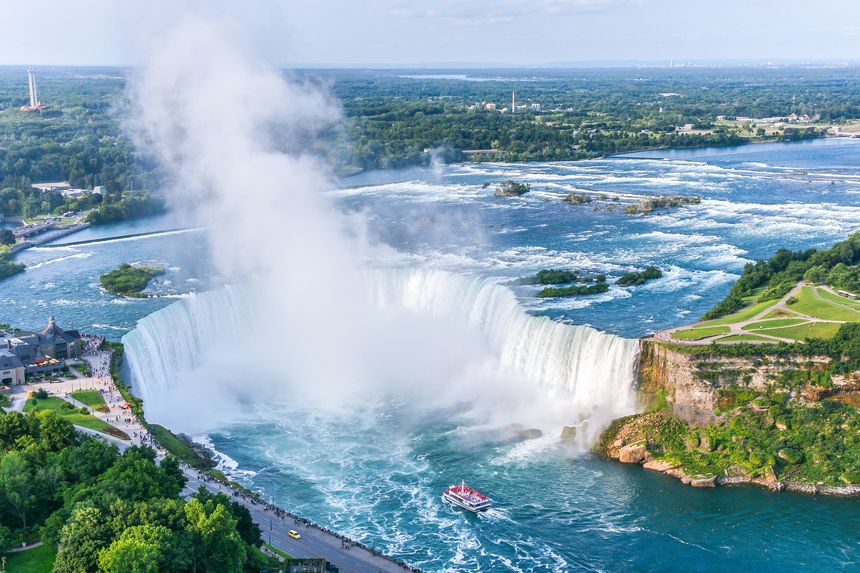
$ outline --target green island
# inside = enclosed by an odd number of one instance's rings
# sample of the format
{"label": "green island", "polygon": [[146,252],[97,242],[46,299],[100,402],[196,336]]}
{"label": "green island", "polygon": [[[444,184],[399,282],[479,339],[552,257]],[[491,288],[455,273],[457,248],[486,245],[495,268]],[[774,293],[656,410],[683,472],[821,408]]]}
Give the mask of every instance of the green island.
{"label": "green island", "polygon": [[616,284],[620,286],[637,286],[643,284],[648,281],[657,279],[662,277],[663,275],[662,271],[658,268],[653,266],[649,266],[641,271],[633,271],[625,273],[617,279]]}
{"label": "green island", "polygon": [[[603,293],[609,290],[606,274],[599,274],[592,276],[565,269],[543,269],[533,276],[519,279],[515,284],[524,285],[548,285],[537,293],[538,298],[546,298],[592,295]],[[653,266],[649,266],[641,271],[632,271],[625,273],[616,280],[615,284],[624,287],[639,286],[651,280],[660,278],[664,275],[661,270]]]}
{"label": "green island", "polygon": [[119,268],[100,275],[100,283],[102,287],[110,293],[122,296],[142,298],[146,296],[143,292],[151,279],[164,273],[164,269],[160,267],[135,266],[125,263],[120,266]]}
{"label": "green island", "polygon": [[[565,269],[543,269],[533,276],[519,279],[514,284],[527,285],[549,285],[539,291],[536,295],[541,298],[549,298],[588,295],[598,294],[608,291],[609,287],[607,283],[605,274],[599,274],[592,276]],[[592,283],[590,284],[571,284],[573,283]]]}
{"label": "green island", "polygon": [[593,448],[597,454],[665,473],[695,487],[754,483],[776,491],[788,490],[843,495],[860,494],[860,302],[855,294],[860,286],[860,232],[827,249],[798,252],[780,250],[769,260],[748,264],[728,295],[698,323],[661,332],[642,340],[638,369],[639,395],[646,412],[615,420]]}

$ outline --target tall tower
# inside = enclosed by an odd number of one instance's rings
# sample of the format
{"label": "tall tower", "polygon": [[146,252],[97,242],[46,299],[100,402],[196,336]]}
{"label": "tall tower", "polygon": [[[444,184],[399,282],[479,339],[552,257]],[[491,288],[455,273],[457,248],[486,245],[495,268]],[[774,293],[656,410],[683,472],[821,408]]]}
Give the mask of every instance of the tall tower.
{"label": "tall tower", "polygon": [[28,85],[29,89],[30,109],[37,109],[40,103],[38,97],[35,74],[34,70],[30,67],[28,70]]}
{"label": "tall tower", "polygon": [[512,100],[511,111],[512,113],[516,113],[516,106],[515,91],[512,91]]}

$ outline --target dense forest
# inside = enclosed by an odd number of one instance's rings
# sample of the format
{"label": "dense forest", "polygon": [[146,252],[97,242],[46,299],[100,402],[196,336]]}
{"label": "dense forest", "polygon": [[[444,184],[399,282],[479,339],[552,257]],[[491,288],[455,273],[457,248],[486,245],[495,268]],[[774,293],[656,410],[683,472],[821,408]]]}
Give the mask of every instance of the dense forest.
{"label": "dense forest", "polygon": [[169,456],[158,464],[153,450],[143,447],[131,447],[120,453],[114,445],[76,433],[70,423],[51,410],[36,413],[0,412],[0,552],[25,539],[39,538],[56,556],[52,569],[55,573],[157,571],[238,573],[265,570],[272,566],[271,560],[257,549],[261,544],[260,531],[246,508],[222,494],[214,495],[202,489],[187,502],[180,494],[187,480],[175,459]]}

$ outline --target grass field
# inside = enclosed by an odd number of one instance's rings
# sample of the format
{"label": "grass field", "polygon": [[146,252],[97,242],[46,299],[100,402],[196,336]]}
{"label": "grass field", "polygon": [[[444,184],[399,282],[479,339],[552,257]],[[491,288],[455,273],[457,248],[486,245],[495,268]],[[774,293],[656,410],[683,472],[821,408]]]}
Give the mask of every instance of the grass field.
{"label": "grass field", "polygon": [[860,311],[860,301],[840,296],[820,288],[816,289],[819,296],[829,301],[852,308],[852,309]]}
{"label": "grass field", "polygon": [[696,340],[730,332],[729,326],[716,326],[715,327],[697,328],[686,330],[682,330],[672,333],[672,337],[679,340]]}
{"label": "grass field", "polygon": [[109,428],[113,428],[112,425],[88,413],[87,414],[81,413],[79,409],[73,407],[70,409],[64,405],[69,403],[57,397],[51,397],[41,400],[34,398],[29,398],[26,402],[23,409],[25,413],[32,410],[52,410],[73,424],[104,433]]}
{"label": "grass field", "polygon": [[805,319],[775,319],[771,320],[764,320],[752,323],[742,328],[748,331],[754,331],[773,328],[781,328],[793,326],[807,322]]}
{"label": "grass field", "polygon": [[735,313],[725,316],[721,318],[703,322],[697,325],[697,328],[702,327],[724,325],[728,325],[747,320],[755,316],[769,307],[774,305],[779,300],[768,300],[745,308]]}
{"label": "grass field", "polygon": [[834,336],[841,326],[839,323],[811,323],[802,325],[782,328],[769,329],[761,332],[769,335],[797,340],[805,340],[812,338],[828,339]]}
{"label": "grass field", "polygon": [[101,405],[106,405],[105,401],[98,390],[79,390],[72,393],[71,396],[76,400],[92,408],[95,408]]}
{"label": "grass field", "polygon": [[851,321],[860,321],[860,312],[852,310],[832,304],[815,296],[811,287],[806,287],[801,288],[797,295],[797,302],[789,306],[791,310],[826,320]]}
{"label": "grass field", "polygon": [[8,573],[51,573],[56,556],[56,549],[52,546],[46,544],[35,548],[17,553],[12,553],[7,556],[7,569]]}
{"label": "grass field", "polygon": [[765,319],[793,318],[797,316],[796,314],[786,311],[782,309],[776,309],[762,317]]}
{"label": "grass field", "polygon": [[720,342],[768,342],[770,343],[775,342],[771,339],[765,338],[759,336],[748,334],[742,334],[738,335],[734,335],[722,338],[717,341]]}

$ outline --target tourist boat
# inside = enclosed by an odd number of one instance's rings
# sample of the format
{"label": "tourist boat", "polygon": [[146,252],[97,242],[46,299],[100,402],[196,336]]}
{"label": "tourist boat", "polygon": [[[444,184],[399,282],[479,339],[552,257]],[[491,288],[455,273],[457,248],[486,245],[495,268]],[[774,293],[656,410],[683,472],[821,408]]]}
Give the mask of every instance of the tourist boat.
{"label": "tourist boat", "polygon": [[443,492],[442,499],[447,502],[472,512],[476,513],[485,511],[491,507],[491,500],[486,496],[477,491],[467,487],[463,481],[460,485],[452,485]]}

